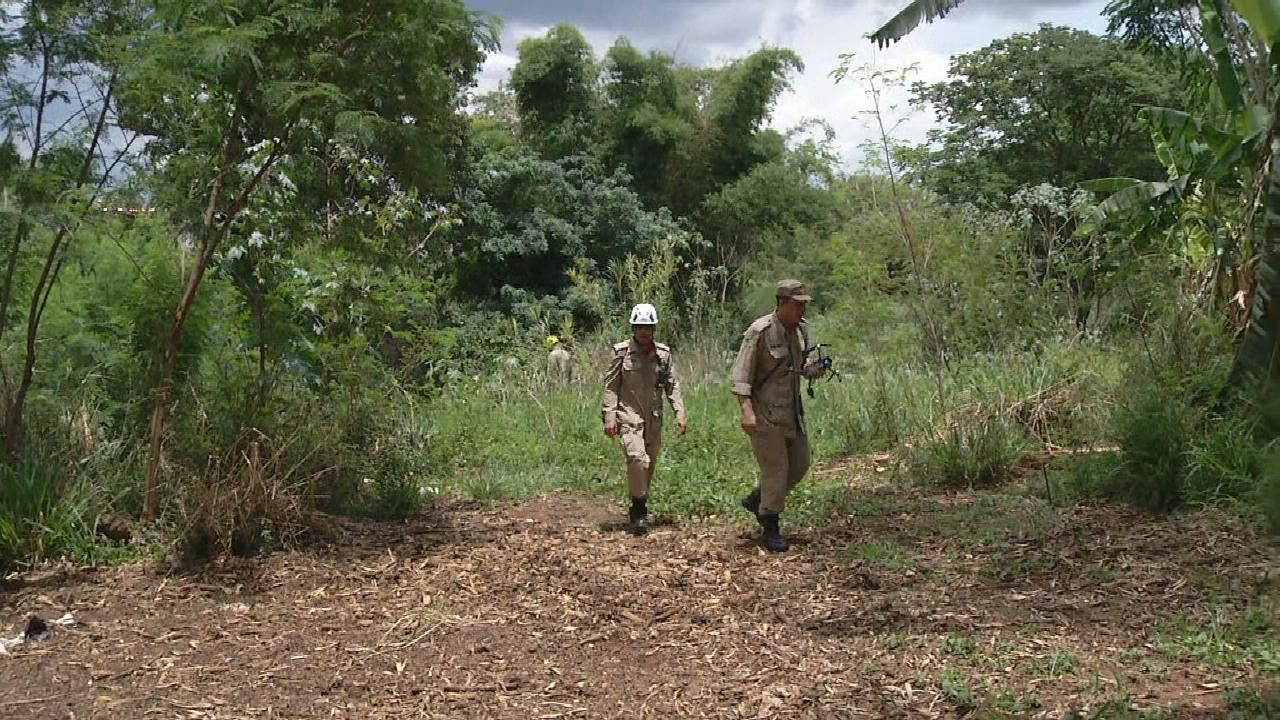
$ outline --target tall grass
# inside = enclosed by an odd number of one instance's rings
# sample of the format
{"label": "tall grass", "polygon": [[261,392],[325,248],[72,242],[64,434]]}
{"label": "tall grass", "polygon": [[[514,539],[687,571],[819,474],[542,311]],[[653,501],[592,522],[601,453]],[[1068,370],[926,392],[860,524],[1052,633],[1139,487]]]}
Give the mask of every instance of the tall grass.
{"label": "tall grass", "polygon": [[[917,364],[884,362],[870,353],[837,355],[841,378],[814,383],[814,398],[804,397],[815,469],[840,458],[874,452],[902,453],[910,447],[920,475],[958,482],[998,481],[1036,442],[1097,442],[1104,421],[1095,414],[1109,391],[1103,369],[1116,365],[1103,351],[1065,345],[1036,355],[1013,353],[976,358],[953,371],[957,413],[943,418],[933,406],[934,382],[928,370]],[[568,387],[549,387],[539,357],[532,354],[488,377],[460,378],[422,415],[433,490],[454,490],[486,501],[524,498],[556,487],[581,490],[623,500],[625,460],[615,440],[603,436],[599,419],[600,379],[608,355],[583,349],[608,347],[606,339],[578,343],[577,381]],[[728,373],[737,349],[737,336],[727,333],[718,338],[672,342],[689,416],[689,433],[679,437],[669,410],[650,506],[658,513],[700,518],[734,512],[738,498],[757,482],[757,468],[739,423],[738,403],[728,390]],[[834,508],[847,477],[818,481],[811,476],[790,499],[790,511],[817,520]],[[835,346],[857,348],[858,343],[836,341]]]}
{"label": "tall grass", "polygon": [[75,562],[102,562],[125,556],[128,550],[100,544],[97,534],[98,513],[105,500],[92,481],[67,476],[55,465],[34,460],[24,460],[13,464],[0,464],[0,569],[31,567],[47,561],[65,559]]}

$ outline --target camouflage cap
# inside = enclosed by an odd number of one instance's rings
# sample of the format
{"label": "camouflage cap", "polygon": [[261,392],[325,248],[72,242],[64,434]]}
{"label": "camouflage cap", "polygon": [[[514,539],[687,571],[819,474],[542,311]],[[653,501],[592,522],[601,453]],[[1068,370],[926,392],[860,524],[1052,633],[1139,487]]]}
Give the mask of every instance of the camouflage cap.
{"label": "camouflage cap", "polygon": [[788,298],[796,301],[807,302],[811,300],[806,287],[801,281],[793,279],[781,280],[777,285],[776,297],[781,298]]}

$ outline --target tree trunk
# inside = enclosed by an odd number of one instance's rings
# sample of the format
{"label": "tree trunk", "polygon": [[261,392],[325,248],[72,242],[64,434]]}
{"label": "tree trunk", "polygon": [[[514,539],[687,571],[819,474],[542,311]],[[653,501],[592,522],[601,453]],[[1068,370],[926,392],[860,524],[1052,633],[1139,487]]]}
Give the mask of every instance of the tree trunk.
{"label": "tree trunk", "polygon": [[[261,167],[229,204],[220,219],[216,211],[223,189],[222,183],[227,168],[235,161],[234,149],[239,143],[239,125],[234,120],[226,135],[220,171],[214,179],[202,221],[201,236],[197,244],[197,256],[189,280],[178,305],[166,344],[155,401],[149,423],[150,445],[144,487],[143,522],[154,521],[158,505],[159,473],[162,456],[167,410],[172,390],[172,378],[181,344],[182,332],[204,274],[216,251],[229,232],[232,222],[246,206],[249,200],[285,149],[285,145],[277,142]],[[285,139],[290,138],[298,118],[293,118],[285,128]]]}
{"label": "tree trunk", "polygon": [[158,502],[158,483],[166,421],[166,415],[171,393],[172,379],[181,345],[182,332],[210,257],[207,241],[199,244],[196,262],[178,306],[166,343],[155,400],[149,423],[150,446],[145,479],[144,499],[142,519],[148,523],[155,519]]}
{"label": "tree trunk", "polygon": [[1273,121],[1267,139],[1267,145],[1272,152],[1265,181],[1263,236],[1257,251],[1259,259],[1255,272],[1255,284],[1249,314],[1249,323],[1238,347],[1230,378],[1230,384],[1236,388],[1249,388],[1254,398],[1263,398],[1263,402],[1274,402],[1275,385],[1280,379],[1280,156],[1275,153],[1275,143],[1280,142],[1280,105],[1278,99],[1273,106]]}

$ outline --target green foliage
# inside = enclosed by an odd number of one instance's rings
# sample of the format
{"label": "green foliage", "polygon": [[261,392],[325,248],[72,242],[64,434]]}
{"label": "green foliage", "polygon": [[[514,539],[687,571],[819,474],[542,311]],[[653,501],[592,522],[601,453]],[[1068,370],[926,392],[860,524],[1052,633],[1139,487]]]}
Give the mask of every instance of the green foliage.
{"label": "green foliage", "polygon": [[920,450],[920,465],[925,476],[948,486],[959,487],[990,486],[1004,481],[1027,449],[1027,442],[1021,431],[987,412],[979,411],[968,417],[957,421],[951,428],[941,431],[937,438],[928,440]]}
{"label": "green foliage", "polygon": [[[815,178],[832,179],[835,155],[809,140],[788,146],[788,137],[765,127],[773,105],[803,63],[790,49],[766,47],[714,69],[683,66],[661,52],[642,53],[621,37],[599,65],[578,29],[560,23],[543,36],[522,40],[510,81],[517,112],[514,119],[503,91],[483,97],[475,126],[484,133],[461,213],[474,232],[464,233],[463,286],[468,292],[492,297],[499,289],[520,303],[541,302],[549,313],[573,312],[579,326],[594,327],[595,320],[563,306],[572,299],[549,300],[565,288],[565,271],[598,276],[612,263],[632,252],[643,258],[650,226],[680,221],[688,245],[680,249],[681,306],[694,307],[712,287],[707,273],[718,273],[715,289],[723,301],[740,291],[744,265],[767,244],[781,245],[802,226],[824,222],[830,210],[825,189]],[[483,274],[506,278],[506,288]]]}
{"label": "green foliage", "polygon": [[924,174],[930,186],[950,199],[999,205],[1017,189],[1047,181],[1064,186],[1101,177],[1159,178],[1160,170],[1147,148],[1133,108],[1148,105],[1170,106],[1176,103],[1176,77],[1148,57],[1114,40],[1062,27],[1043,26],[1034,33],[1021,33],[995,41],[985,48],[953,58],[947,82],[915,86],[916,97],[933,105],[946,128],[930,135],[942,147],[931,156]]}
{"label": "green foliage", "polygon": [[964,671],[949,665],[944,668],[939,681],[939,685],[943,696],[945,698],[963,712],[973,708],[975,703],[975,698],[970,679]]}
{"label": "green foliage", "polygon": [[672,57],[655,51],[645,56],[624,38],[620,38],[608,52],[604,60],[601,117],[605,151],[612,163],[624,167],[633,178],[632,186],[651,209],[670,197],[672,181],[667,172],[678,160],[678,153],[688,150],[694,137],[697,110],[691,92],[681,84],[677,65]]}
{"label": "green foliage", "polygon": [[860,561],[869,567],[895,571],[906,567],[908,563],[904,556],[904,550],[893,538],[888,539],[871,540],[847,551],[846,555],[850,561]]}
{"label": "green foliage", "polygon": [[[646,263],[677,259],[667,251],[683,252],[691,239],[666,211],[646,211],[639,197],[628,186],[629,178],[619,172],[607,173],[598,160],[584,154],[553,160],[543,160],[520,148],[484,156],[476,163],[471,186],[464,191],[462,211],[468,222],[458,235],[464,249],[457,265],[459,287],[473,299],[483,299],[532,319],[534,306],[551,315],[569,313],[577,326],[592,328],[626,298],[611,293],[608,306],[590,294],[592,284],[616,285],[625,273],[617,269],[643,257]],[[642,299],[653,303],[661,299],[650,295]]]}
{"label": "green foliage", "polygon": [[1273,593],[1256,599],[1239,609],[1223,609],[1206,618],[1181,618],[1155,637],[1156,645],[1171,656],[1189,655],[1208,667],[1229,666],[1244,662],[1255,668],[1260,675],[1271,676],[1280,671],[1280,629],[1277,622],[1277,599]]}
{"label": "green foliage", "polygon": [[1153,511],[1166,512],[1184,505],[1203,506],[1238,501],[1265,511],[1268,495],[1266,472],[1270,444],[1254,418],[1246,412],[1217,413],[1193,403],[1184,395],[1158,385],[1138,382],[1113,414],[1114,431],[1121,450],[1120,464],[1102,491],[1123,497]]}
{"label": "green foliage", "polygon": [[708,119],[711,126],[711,144],[706,161],[717,184],[726,183],[743,176],[755,165],[776,157],[770,152],[769,135],[760,131],[774,102],[789,86],[788,75],[805,69],[799,55],[789,49],[765,47],[744,58],[731,62],[719,72],[707,98]]}
{"label": "green foliage", "polygon": [[1183,483],[1186,467],[1186,454],[1190,443],[1191,421],[1186,407],[1170,400],[1167,394],[1149,391],[1135,395],[1130,404],[1119,407],[1114,415],[1116,436],[1123,453],[1123,478],[1118,489],[1126,498],[1155,511],[1168,511],[1178,506],[1183,500]]}
{"label": "green foliage", "polygon": [[[5,237],[0,285],[0,352],[13,358],[0,371],[6,394],[0,412],[0,437],[7,460],[22,456],[26,442],[27,403],[36,379],[42,321],[59,274],[86,225],[85,220],[123,154],[105,143],[118,76],[109,66],[118,35],[136,27],[133,5],[117,2],[95,3],[65,2],[13,6],[0,35],[0,64],[4,69],[0,124],[8,135],[0,154],[0,231]],[[14,339],[11,329],[23,328],[22,338]]]}
{"label": "green foliage", "polygon": [[[454,140],[466,125],[457,114],[462,92],[478,71],[486,50],[495,47],[494,28],[452,0],[425,7],[407,0],[388,5],[368,23],[358,3],[338,3],[322,6],[297,3],[263,5],[255,0],[246,0],[223,7],[217,3],[161,3],[156,16],[162,27],[153,27],[130,39],[128,63],[122,67],[123,124],[156,137],[148,149],[153,158],[163,158],[164,186],[187,188],[193,180],[209,187],[215,173],[232,169],[208,160],[221,156],[227,135],[235,136],[236,165],[262,143],[283,143],[282,152],[298,153],[306,142],[338,137],[356,143],[382,158],[405,186],[440,189],[448,186],[450,163],[460,161]],[[233,195],[248,184],[253,168],[237,167],[241,178],[222,178],[218,183]],[[180,203],[178,197],[164,197],[171,207],[187,209],[186,222],[196,223],[204,202]]]}
{"label": "green foliage", "polygon": [[945,17],[948,13],[960,4],[964,0],[911,0],[893,17],[868,37],[880,47],[884,48],[896,42],[916,28],[921,22],[930,23],[936,19]]}
{"label": "green foliage", "polygon": [[581,144],[581,134],[592,128],[597,101],[595,91],[598,68],[590,46],[580,32],[571,25],[560,23],[550,29],[544,37],[533,37],[522,40],[517,49],[519,59],[511,74],[510,83],[516,99],[525,139],[549,158],[563,157]]}
{"label": "green foliage", "polygon": [[816,144],[810,144],[777,160],[757,164],[742,176],[707,197],[698,216],[700,229],[707,241],[702,256],[704,266],[722,268],[723,273],[718,295],[721,301],[736,296],[746,265],[753,259],[763,255],[796,258],[804,244],[796,241],[797,235],[810,234],[821,236],[832,229],[835,205],[830,186],[814,179],[828,172],[830,167],[823,158],[825,150]]}
{"label": "green foliage", "polygon": [[1280,448],[1275,448],[1264,458],[1262,483],[1258,486],[1259,501],[1258,505],[1270,531],[1274,534],[1280,535]]}
{"label": "green foliage", "polygon": [[1257,282],[1248,331],[1240,345],[1237,357],[1236,374],[1241,385],[1256,388],[1258,393],[1265,394],[1271,391],[1280,375],[1280,161],[1280,155],[1275,155],[1270,164],[1270,174],[1266,189],[1264,230],[1266,238],[1257,270]]}
{"label": "green foliage", "polygon": [[0,569],[8,570],[17,567],[27,567],[54,560],[67,559],[73,562],[96,562],[124,557],[123,551],[100,544],[97,538],[98,513],[104,503],[92,480],[64,480],[60,468],[46,460],[24,460],[16,463],[0,465],[0,556]]}

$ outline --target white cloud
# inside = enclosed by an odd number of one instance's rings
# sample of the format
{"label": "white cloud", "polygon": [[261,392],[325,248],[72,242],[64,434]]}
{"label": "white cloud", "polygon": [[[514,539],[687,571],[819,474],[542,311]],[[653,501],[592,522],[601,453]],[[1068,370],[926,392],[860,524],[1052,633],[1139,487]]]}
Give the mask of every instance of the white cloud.
{"label": "white cloud", "polygon": [[[850,65],[897,71],[915,64],[911,79],[932,83],[944,79],[952,55],[975,50],[1011,33],[1034,31],[1040,23],[1068,25],[1098,33],[1105,32],[1104,0],[969,0],[939,22],[919,27],[900,42],[880,51],[865,37],[898,10],[901,0],[768,0],[735,0],[714,2],[693,2],[683,5],[681,23],[613,28],[597,4],[589,15],[582,5],[564,4],[555,20],[532,22],[508,16],[502,35],[502,51],[488,58],[481,75],[481,91],[491,89],[507,77],[516,60],[516,46],[520,39],[545,33],[553,21],[577,23],[599,56],[621,35],[627,35],[639,48],[664,50],[683,62],[716,64],[745,55],[766,44],[788,47],[800,54],[806,69],[793,78],[793,89],[779,99],[771,125],[783,131],[809,118],[822,118],[834,128],[839,152],[849,168],[861,162],[861,144],[876,137],[865,113],[872,108],[864,84],[852,76],[837,84],[831,76],[846,52],[854,54]],[[896,127],[896,136],[907,142],[922,142],[933,123],[932,112],[917,111]],[[897,108],[886,121],[893,125],[908,109],[908,89],[899,87],[884,93],[884,109]],[[619,15],[621,22],[636,19]]]}

